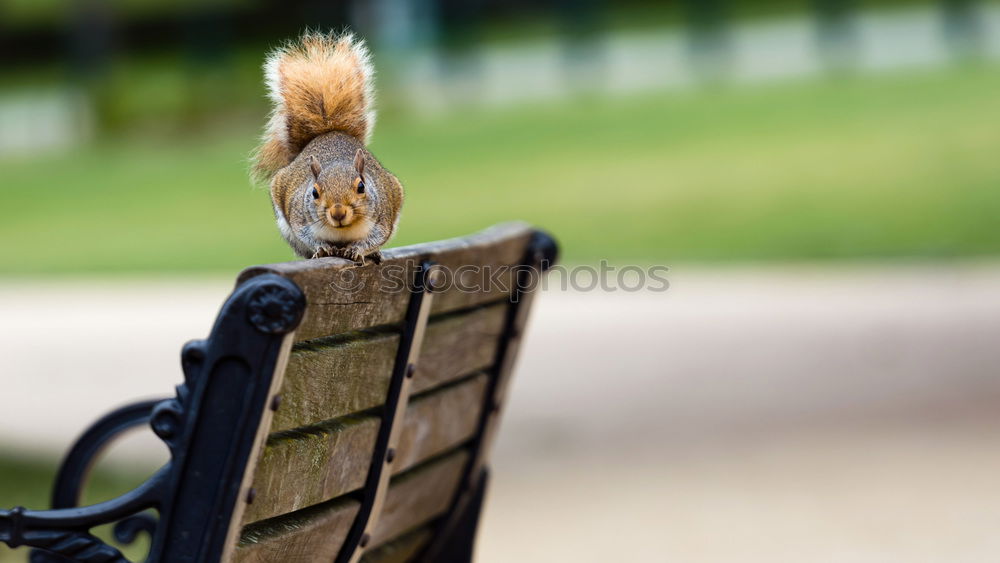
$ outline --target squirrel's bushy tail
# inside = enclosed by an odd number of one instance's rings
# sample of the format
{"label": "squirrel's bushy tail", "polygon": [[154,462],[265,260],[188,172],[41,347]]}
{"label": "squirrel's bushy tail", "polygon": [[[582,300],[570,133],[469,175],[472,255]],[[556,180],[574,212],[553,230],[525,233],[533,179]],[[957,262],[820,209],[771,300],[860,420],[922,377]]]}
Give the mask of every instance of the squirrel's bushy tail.
{"label": "squirrel's bushy tail", "polygon": [[279,169],[291,162],[311,140],[320,135],[333,131],[344,131],[367,144],[374,126],[373,68],[370,61],[370,54],[363,41],[347,32],[339,35],[307,32],[300,39],[274,51],[264,64],[266,83],[274,108],[265,131],[262,144],[254,155],[254,175],[266,181]]}

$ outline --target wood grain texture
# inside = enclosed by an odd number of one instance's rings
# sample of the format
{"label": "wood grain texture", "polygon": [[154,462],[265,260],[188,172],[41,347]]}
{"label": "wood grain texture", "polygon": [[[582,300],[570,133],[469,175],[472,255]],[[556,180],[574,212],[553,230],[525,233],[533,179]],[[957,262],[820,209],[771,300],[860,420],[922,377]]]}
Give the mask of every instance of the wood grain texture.
{"label": "wood grain texture", "polygon": [[[333,560],[344,541],[359,507],[357,500],[343,498],[253,524],[245,527],[233,559],[236,563],[292,562],[301,563]],[[461,450],[437,459],[393,479],[381,518],[373,536],[371,546],[377,546],[410,530],[417,529],[438,517],[446,510],[455,490],[468,457],[467,451]]]}
{"label": "wood grain texture", "polygon": [[[312,341],[298,345],[293,351],[284,377],[281,408],[275,413],[271,433],[312,425],[384,404],[399,340],[398,333],[385,331],[365,331],[344,336]],[[506,301],[458,315],[448,315],[432,319],[428,326],[413,382],[413,394],[418,393],[491,366],[496,359],[497,347],[503,328],[507,305]]]}
{"label": "wood grain texture", "polygon": [[360,503],[352,498],[338,501],[298,512],[243,528],[242,534],[232,559],[233,563],[272,563],[276,562],[301,563],[328,562],[334,560],[349,531],[351,525],[360,507]]}
{"label": "wood grain texture", "polygon": [[[286,434],[270,440],[257,467],[253,485],[257,493],[254,503],[245,508],[243,523],[253,522],[323,502],[364,486],[380,423],[378,416],[370,414],[343,417],[306,432]],[[480,374],[414,398],[406,410],[392,473],[400,473],[471,438],[476,429],[488,377]]]}
{"label": "wood grain texture", "polygon": [[411,474],[405,474],[392,483],[377,527],[372,536],[371,545],[375,546],[380,545],[406,532],[422,525],[443,514],[449,506],[459,482],[468,457],[466,450],[460,450],[416,470]]}
{"label": "wood grain texture", "polygon": [[[518,292],[515,307],[507,320],[509,324],[504,331],[511,336],[500,347],[500,356],[493,372],[496,379],[492,381],[488,392],[487,403],[492,406],[486,413],[477,432],[479,436],[479,443],[469,445],[473,456],[466,474],[468,480],[460,486],[461,493],[457,496],[448,516],[442,520],[439,532],[428,547],[424,556],[431,560],[440,557],[444,546],[443,538],[450,536],[460,524],[460,520],[475,499],[475,492],[479,487],[478,479],[482,478],[484,468],[497,433],[501,416],[506,404],[506,396],[515,362],[525,330],[532,303],[537,291]],[[545,257],[536,254],[534,258],[540,260]]]}
{"label": "wood grain texture", "polygon": [[467,237],[386,250],[382,264],[359,267],[344,259],[328,258],[252,267],[242,272],[237,283],[270,272],[293,280],[306,294],[307,310],[298,330],[281,391],[282,403],[273,420],[267,445],[254,472],[255,501],[246,508],[243,531],[234,561],[331,561],[339,550],[360,507],[356,497],[348,494],[364,486],[380,422],[372,409],[384,403],[415,272],[424,260],[433,260],[445,276],[445,288],[436,293],[413,384],[414,397],[407,410],[388,495],[372,537],[370,561],[404,561],[429,541],[432,529],[418,533],[421,527],[444,515],[453,500],[463,469],[468,466],[469,452],[459,448],[475,434],[488,381],[486,374],[467,375],[494,368],[517,267],[524,261],[534,230],[521,223],[502,224]]}
{"label": "wood grain texture", "polygon": [[377,326],[399,323],[404,317],[414,273],[422,260],[430,258],[440,265],[448,281],[458,280],[462,283],[447,283],[446,289],[435,296],[432,314],[450,311],[497,299],[511,292],[513,273],[510,267],[523,262],[533,230],[523,223],[504,223],[466,237],[385,250],[383,264],[359,267],[347,260],[339,258],[325,258],[251,267],[241,272],[237,283],[264,273],[273,273],[289,278],[302,288],[306,295],[308,307],[302,322],[295,334],[296,341],[302,341]]}

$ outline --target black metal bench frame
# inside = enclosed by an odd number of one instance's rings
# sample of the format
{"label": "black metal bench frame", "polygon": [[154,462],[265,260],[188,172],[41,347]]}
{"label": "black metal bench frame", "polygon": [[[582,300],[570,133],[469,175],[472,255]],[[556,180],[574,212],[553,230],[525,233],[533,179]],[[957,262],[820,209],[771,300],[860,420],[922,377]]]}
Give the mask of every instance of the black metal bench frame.
{"label": "black metal bench frame", "polygon": [[[244,482],[247,465],[261,446],[259,427],[270,420],[270,414],[281,402],[273,383],[281,355],[289,352],[292,340],[286,337],[299,325],[307,305],[304,294],[294,282],[272,273],[250,278],[238,286],[224,304],[208,339],[186,343],[182,351],[183,384],[177,385],[175,398],[138,402],[107,414],[84,432],[65,457],[55,480],[51,510],[0,509],[0,540],[12,547],[31,546],[31,563],[77,561],[89,563],[128,563],[120,551],[90,533],[92,527],[114,523],[114,539],[123,544],[132,543],[143,531],[153,538],[146,562],[219,562],[228,547],[235,544],[240,503],[253,502],[253,490]],[[537,276],[557,260],[556,242],[542,231],[535,232],[516,278],[495,367],[490,376],[476,436],[471,441],[471,455],[448,513],[441,519],[437,533],[420,558],[427,561],[470,561],[488,476],[485,454],[493,437],[520,336]],[[409,395],[409,381],[419,350],[435,286],[433,263],[425,262],[417,270],[377,442],[365,487],[361,492],[362,506],[336,561],[358,561],[367,544],[387,488],[396,437]],[[91,506],[79,507],[83,484],[93,462],[102,449],[124,431],[146,423],[169,448],[170,460],[143,484],[117,498]]]}

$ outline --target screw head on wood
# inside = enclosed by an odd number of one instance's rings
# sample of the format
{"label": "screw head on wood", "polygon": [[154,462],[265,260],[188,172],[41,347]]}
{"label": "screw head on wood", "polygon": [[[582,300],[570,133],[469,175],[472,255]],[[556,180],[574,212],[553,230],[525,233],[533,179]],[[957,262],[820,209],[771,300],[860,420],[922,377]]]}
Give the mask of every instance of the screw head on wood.
{"label": "screw head on wood", "polygon": [[433,269],[427,273],[427,286],[430,291],[437,291],[443,288],[445,281],[445,275],[440,269]]}
{"label": "screw head on wood", "polygon": [[255,488],[251,488],[247,491],[246,500],[247,504],[252,504],[254,501],[256,497],[257,493]]}
{"label": "screw head on wood", "polygon": [[272,397],[270,404],[270,409],[273,411],[277,411],[280,407],[282,401],[282,397],[280,394]]}
{"label": "screw head on wood", "polygon": [[392,463],[395,457],[395,453],[396,453],[394,448],[389,448],[386,454],[386,462],[388,463]]}
{"label": "screw head on wood", "polygon": [[371,538],[369,533],[364,533],[361,538],[359,544],[362,548],[366,547],[370,541]]}
{"label": "screw head on wood", "polygon": [[413,377],[415,373],[415,369],[416,369],[414,364],[409,364],[406,369],[406,371],[405,375],[408,379]]}

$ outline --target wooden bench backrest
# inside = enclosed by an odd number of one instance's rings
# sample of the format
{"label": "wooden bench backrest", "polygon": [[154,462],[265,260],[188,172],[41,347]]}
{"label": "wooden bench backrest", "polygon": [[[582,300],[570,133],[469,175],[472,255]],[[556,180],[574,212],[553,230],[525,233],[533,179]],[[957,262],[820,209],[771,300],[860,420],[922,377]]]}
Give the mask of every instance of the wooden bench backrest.
{"label": "wooden bench backrest", "polygon": [[[369,561],[408,560],[448,530],[449,514],[466,501],[471,484],[484,465],[535,284],[542,269],[556,258],[552,239],[522,224],[503,224],[469,237],[388,250],[381,264],[359,268],[342,259],[330,258],[255,267],[242,272],[238,284],[264,274],[276,274],[295,283],[305,294],[306,308],[301,324],[289,337],[292,352],[279,363],[275,375],[280,398],[269,403],[274,412],[256,440],[262,445],[249,462],[244,479],[247,500],[235,510],[226,557],[239,562],[290,561],[332,561],[348,551]],[[393,477],[381,506],[356,550],[359,514],[373,488],[370,472],[383,422],[392,415],[384,408],[395,372],[415,357],[410,380],[405,383],[409,398],[385,471]],[[406,329],[420,303],[412,290],[428,277],[438,284],[424,313],[429,319],[409,359],[396,356],[412,335]]]}

